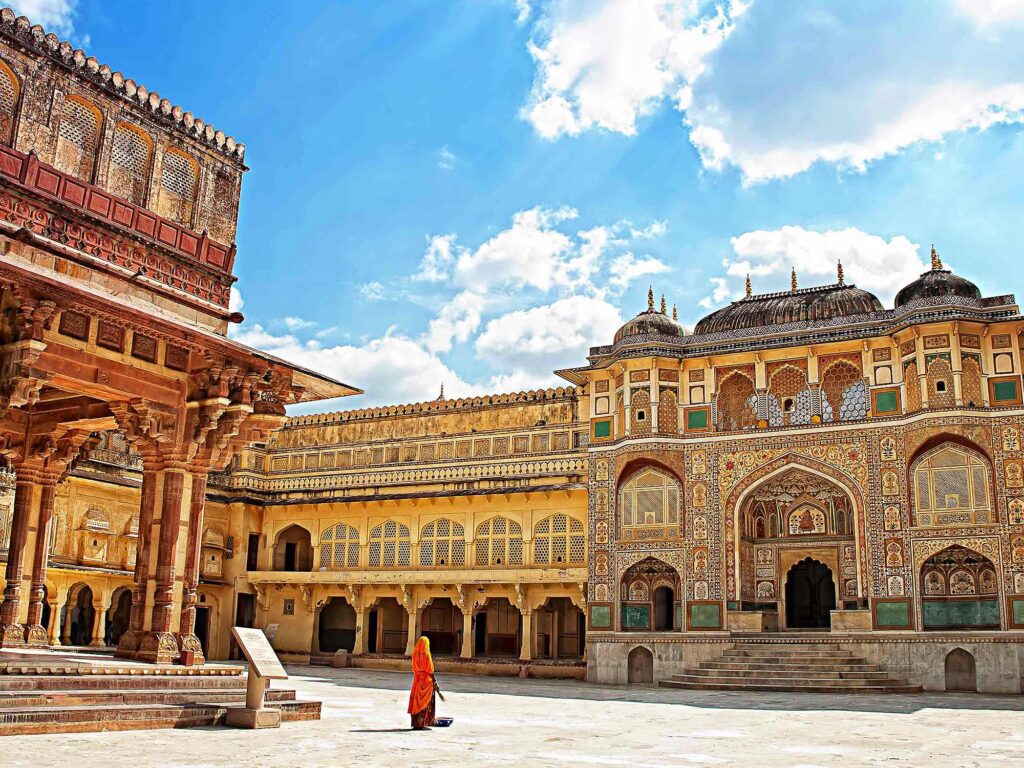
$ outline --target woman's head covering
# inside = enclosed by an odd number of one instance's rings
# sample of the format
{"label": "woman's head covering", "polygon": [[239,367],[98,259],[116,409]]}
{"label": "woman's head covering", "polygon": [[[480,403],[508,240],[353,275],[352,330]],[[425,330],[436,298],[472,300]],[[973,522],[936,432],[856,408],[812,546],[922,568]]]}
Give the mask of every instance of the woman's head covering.
{"label": "woman's head covering", "polygon": [[429,639],[422,635],[417,641],[412,656],[412,669],[414,673],[433,673],[434,669],[430,648]]}

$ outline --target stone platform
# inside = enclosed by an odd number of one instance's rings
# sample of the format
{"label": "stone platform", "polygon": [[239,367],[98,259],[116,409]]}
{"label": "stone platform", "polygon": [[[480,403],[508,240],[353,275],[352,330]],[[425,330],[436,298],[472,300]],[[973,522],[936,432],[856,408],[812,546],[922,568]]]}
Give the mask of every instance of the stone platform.
{"label": "stone platform", "polygon": [[[546,659],[525,661],[514,658],[488,657],[476,657],[468,659],[458,657],[434,655],[436,672],[444,673],[501,677],[511,677],[545,679],[586,680],[586,663],[579,660],[554,660]],[[365,654],[350,657],[350,667],[383,671],[407,672],[411,670],[410,658],[398,655]],[[309,664],[313,666],[330,666],[333,654],[314,654],[310,656]]]}
{"label": "stone platform", "polygon": [[[83,654],[40,651],[0,651],[0,735],[55,733],[197,727],[223,724],[230,708],[244,706],[246,686],[245,668],[238,665],[210,664],[199,667],[185,667],[116,660],[104,654]],[[295,690],[271,688],[266,695],[266,703],[280,710],[284,722],[320,719],[320,702],[296,700]]]}

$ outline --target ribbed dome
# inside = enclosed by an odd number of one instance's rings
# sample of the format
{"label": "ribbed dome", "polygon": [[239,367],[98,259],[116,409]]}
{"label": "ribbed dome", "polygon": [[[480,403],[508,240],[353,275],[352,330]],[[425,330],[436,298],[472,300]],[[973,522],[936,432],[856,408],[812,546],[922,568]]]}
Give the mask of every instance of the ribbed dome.
{"label": "ribbed dome", "polygon": [[758,295],[749,295],[701,319],[695,326],[694,334],[713,333],[776,325],[793,322],[822,320],[881,311],[883,307],[874,295],[855,286],[838,283],[832,285]]}
{"label": "ribbed dome", "polygon": [[898,308],[917,299],[948,296],[959,296],[976,299],[981,299],[981,292],[976,285],[967,279],[954,275],[945,268],[933,244],[930,254],[931,262],[931,269],[923,274],[917,279],[899,291],[895,299],[895,307]]}
{"label": "ribbed dome", "polygon": [[659,334],[671,336],[686,336],[686,331],[684,327],[667,315],[652,309],[648,309],[625,323],[616,333],[614,337],[614,344],[629,336],[652,334]]}
{"label": "ribbed dome", "polygon": [[928,297],[959,296],[977,299],[981,298],[980,290],[975,284],[944,269],[934,269],[924,273],[917,279],[899,291],[895,299],[895,307],[898,308],[914,300]]}

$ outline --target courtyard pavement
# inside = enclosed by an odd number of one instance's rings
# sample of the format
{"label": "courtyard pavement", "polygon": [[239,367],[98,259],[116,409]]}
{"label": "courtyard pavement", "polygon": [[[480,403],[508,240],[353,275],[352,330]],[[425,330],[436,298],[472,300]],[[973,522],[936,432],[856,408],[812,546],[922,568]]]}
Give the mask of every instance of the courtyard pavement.
{"label": "courtyard pavement", "polygon": [[580,682],[444,676],[439,681],[448,703],[438,702],[438,715],[455,717],[454,727],[412,733],[406,713],[408,674],[313,667],[290,667],[291,679],[274,685],[295,687],[300,698],[324,701],[322,721],[287,724],[276,730],[246,731],[223,728],[0,737],[0,762],[5,766],[61,765],[70,767],[229,766],[290,767],[345,766],[397,768],[408,766],[557,766],[664,768],[703,766],[809,767],[813,766],[1024,767],[1024,697],[965,694],[876,695],[752,694],[590,686]]}

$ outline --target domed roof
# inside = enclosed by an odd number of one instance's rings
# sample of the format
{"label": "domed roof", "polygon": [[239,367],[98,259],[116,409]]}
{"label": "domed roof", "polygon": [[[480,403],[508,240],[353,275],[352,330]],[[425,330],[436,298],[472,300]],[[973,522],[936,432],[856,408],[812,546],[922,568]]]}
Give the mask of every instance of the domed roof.
{"label": "domed roof", "polygon": [[676,311],[673,306],[673,316],[669,317],[666,311],[665,300],[663,295],[662,300],[661,312],[654,309],[653,289],[648,291],[648,308],[624,324],[615,334],[613,343],[617,343],[623,339],[632,336],[652,334],[658,334],[672,336],[683,336],[687,334],[686,330],[675,318]]}
{"label": "domed roof", "polygon": [[794,272],[791,291],[756,295],[751,294],[748,278],[747,294],[744,298],[718,310],[700,320],[695,327],[694,334],[715,333],[783,324],[793,322],[822,320],[881,311],[883,307],[880,302],[873,294],[843,282],[841,265],[837,284],[803,289],[797,289]]}
{"label": "domed roof", "polygon": [[979,288],[971,281],[953,274],[950,270],[944,269],[941,260],[933,246],[931,256],[931,269],[906,286],[897,293],[894,307],[898,308],[914,300],[929,297],[960,296],[969,298],[980,299],[981,295]]}

